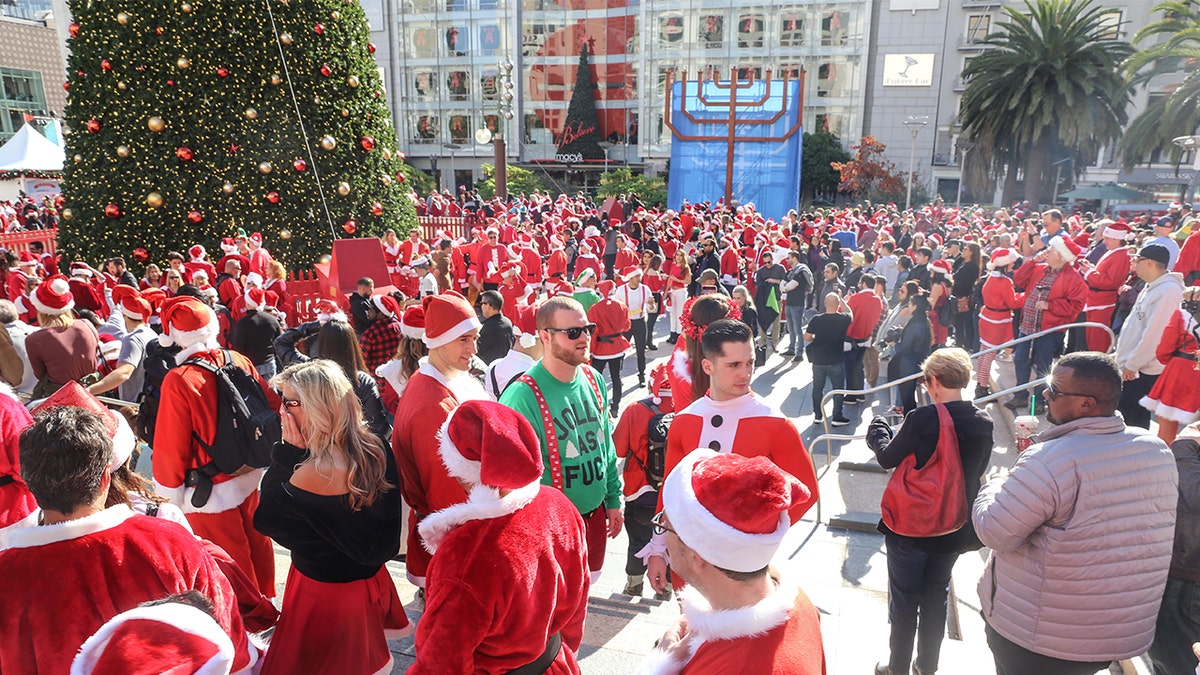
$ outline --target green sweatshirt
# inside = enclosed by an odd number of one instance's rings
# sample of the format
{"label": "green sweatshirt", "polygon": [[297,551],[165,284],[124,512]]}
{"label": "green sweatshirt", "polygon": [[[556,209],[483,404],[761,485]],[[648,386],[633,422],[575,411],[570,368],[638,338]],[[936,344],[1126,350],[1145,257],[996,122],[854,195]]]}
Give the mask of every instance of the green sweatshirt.
{"label": "green sweatshirt", "polygon": [[[603,377],[588,365],[580,366],[572,383],[563,383],[552,376],[539,361],[527,372],[537,383],[549,407],[557,437],[562,466],[563,491],[582,514],[588,514],[602,504],[607,508],[619,508],[622,500],[622,489],[612,437],[612,424],[608,414],[608,393]],[[503,392],[500,401],[529,420],[539,437],[544,465],[542,484],[553,485],[552,466],[549,459],[545,424],[535,396],[530,387],[518,380]],[[584,372],[584,367],[592,371],[600,390],[602,400],[598,402],[596,395]]]}

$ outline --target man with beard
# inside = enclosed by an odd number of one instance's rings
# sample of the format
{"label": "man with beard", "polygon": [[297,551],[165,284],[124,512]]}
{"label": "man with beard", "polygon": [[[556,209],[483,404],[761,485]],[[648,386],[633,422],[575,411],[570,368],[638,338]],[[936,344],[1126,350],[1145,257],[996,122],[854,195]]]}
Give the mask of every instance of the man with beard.
{"label": "man with beard", "polygon": [[572,298],[552,297],[543,304],[536,317],[538,333],[544,346],[543,358],[503,392],[500,401],[528,419],[538,434],[545,468],[541,482],[562,490],[583,516],[587,534],[589,568],[594,582],[599,577],[604,558],[606,539],[616,537],[623,527],[622,491],[613,442],[607,390],[602,377],[590,366],[590,336],[597,326],[590,323],[581,305]]}

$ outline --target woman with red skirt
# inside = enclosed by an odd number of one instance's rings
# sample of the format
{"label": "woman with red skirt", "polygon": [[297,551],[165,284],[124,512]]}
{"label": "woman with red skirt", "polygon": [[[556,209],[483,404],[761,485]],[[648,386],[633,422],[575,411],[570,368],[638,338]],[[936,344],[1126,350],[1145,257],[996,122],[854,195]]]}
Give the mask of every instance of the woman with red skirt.
{"label": "woman with red skirt", "polygon": [[[1197,359],[1197,334],[1200,330],[1196,319],[1188,309],[1180,307],[1170,319],[1157,347],[1157,359],[1166,366],[1149,393],[1140,400],[1141,405],[1154,413],[1158,426],[1158,435],[1169,445],[1175,440],[1179,427],[1191,423],[1200,409],[1200,363]],[[1188,288],[1184,295],[1185,302],[1200,298],[1200,287]]]}
{"label": "woman with red skirt", "polygon": [[363,675],[391,671],[392,658],[386,641],[413,632],[385,564],[400,550],[401,504],[393,455],[363,423],[359,400],[340,366],[322,359],[292,365],[271,381],[281,392],[283,441],[277,445],[261,486],[260,504],[253,518],[256,529],[292,551],[292,566],[287,579],[280,618],[262,668],[263,675],[336,673]]}

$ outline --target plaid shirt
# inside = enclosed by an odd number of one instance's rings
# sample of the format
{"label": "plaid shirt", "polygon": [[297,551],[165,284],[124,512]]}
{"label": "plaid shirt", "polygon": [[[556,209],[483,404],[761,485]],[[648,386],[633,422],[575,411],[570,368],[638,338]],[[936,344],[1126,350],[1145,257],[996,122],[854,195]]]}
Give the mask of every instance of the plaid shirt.
{"label": "plaid shirt", "polygon": [[393,320],[377,320],[366,329],[360,337],[360,344],[364,360],[370,373],[374,374],[376,368],[394,357],[402,336],[400,323]]}
{"label": "plaid shirt", "polygon": [[1042,321],[1042,311],[1036,308],[1037,303],[1047,300],[1051,292],[1052,286],[1063,268],[1056,270],[1047,266],[1046,272],[1033,288],[1027,289],[1025,303],[1023,307],[1019,329],[1022,335],[1029,335],[1041,331]]}

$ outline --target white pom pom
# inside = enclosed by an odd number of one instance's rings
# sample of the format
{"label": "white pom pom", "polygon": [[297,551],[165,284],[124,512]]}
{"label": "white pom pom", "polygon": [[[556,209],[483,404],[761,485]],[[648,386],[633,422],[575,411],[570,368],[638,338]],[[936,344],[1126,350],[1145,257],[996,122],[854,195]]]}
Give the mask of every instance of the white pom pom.
{"label": "white pom pom", "polygon": [[536,336],[532,334],[522,334],[519,340],[519,343],[522,348],[527,349],[531,348],[535,344]]}
{"label": "white pom pom", "polygon": [[69,284],[66,280],[60,279],[53,280],[50,285],[50,290],[57,295],[63,295],[71,292]]}
{"label": "white pom pom", "polygon": [[163,347],[170,347],[174,345],[174,340],[166,331],[158,336],[158,343]]}

